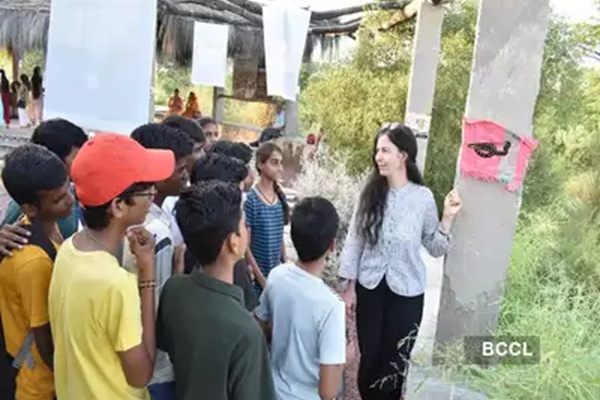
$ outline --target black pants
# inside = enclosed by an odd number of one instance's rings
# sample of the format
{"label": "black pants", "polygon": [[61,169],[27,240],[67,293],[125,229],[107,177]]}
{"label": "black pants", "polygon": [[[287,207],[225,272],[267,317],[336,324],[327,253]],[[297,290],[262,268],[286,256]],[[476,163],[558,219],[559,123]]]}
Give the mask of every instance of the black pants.
{"label": "black pants", "polygon": [[404,386],[408,372],[408,363],[416,338],[422,318],[424,302],[424,295],[413,297],[403,297],[392,292],[387,283],[385,277],[374,290],[369,290],[356,283],[356,318],[359,347],[361,354],[358,375],[358,386],[362,400],[400,400],[404,393]]}

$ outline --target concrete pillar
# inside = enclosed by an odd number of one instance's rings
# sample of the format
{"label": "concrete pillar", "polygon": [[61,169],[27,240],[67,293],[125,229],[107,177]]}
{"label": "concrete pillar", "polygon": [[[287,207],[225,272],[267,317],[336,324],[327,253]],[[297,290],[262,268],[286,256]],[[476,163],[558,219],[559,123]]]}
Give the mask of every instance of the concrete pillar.
{"label": "concrete pillar", "polygon": [[225,99],[223,96],[224,94],[224,88],[213,87],[213,118],[218,124],[222,123],[224,119]]}
{"label": "concrete pillar", "polygon": [[442,26],[444,17],[444,7],[436,6],[428,2],[421,2],[417,16],[411,72],[405,120],[406,125],[412,128],[417,135],[418,147],[417,165],[423,174],[425,164],[432,109],[433,105],[440,47]]}
{"label": "concrete pillar", "polygon": [[[455,222],[453,233],[455,244],[446,259],[436,337],[436,346],[460,342],[464,336],[491,334],[496,330],[506,274],[509,263],[521,200],[520,193],[511,193],[505,190],[503,184],[468,179],[457,174],[457,187],[463,199],[463,209]],[[473,68],[466,110],[467,118],[492,120],[514,133],[531,135],[534,110],[539,90],[544,43],[546,38],[550,9],[548,0],[482,0],[480,6]]]}
{"label": "concrete pillar", "polygon": [[286,136],[294,136],[299,135],[299,113],[298,102],[286,101],[285,106],[285,128],[284,132]]}

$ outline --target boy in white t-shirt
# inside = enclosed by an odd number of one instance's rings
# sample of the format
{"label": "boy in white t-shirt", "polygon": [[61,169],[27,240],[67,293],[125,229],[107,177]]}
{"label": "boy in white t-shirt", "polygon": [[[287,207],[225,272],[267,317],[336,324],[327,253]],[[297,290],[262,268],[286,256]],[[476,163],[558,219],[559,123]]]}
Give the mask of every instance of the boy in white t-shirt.
{"label": "boy in white t-shirt", "polygon": [[306,198],[294,207],[291,222],[291,235],[299,260],[297,264],[284,264],[273,269],[269,275],[265,291],[261,295],[259,307],[255,311],[255,316],[271,340],[271,366],[278,400],[311,400],[334,399],[338,396],[342,381],[343,369],[346,359],[345,306],[341,299],[321,279],[327,254],[333,250],[339,225],[339,217],[333,205],[322,197]]}

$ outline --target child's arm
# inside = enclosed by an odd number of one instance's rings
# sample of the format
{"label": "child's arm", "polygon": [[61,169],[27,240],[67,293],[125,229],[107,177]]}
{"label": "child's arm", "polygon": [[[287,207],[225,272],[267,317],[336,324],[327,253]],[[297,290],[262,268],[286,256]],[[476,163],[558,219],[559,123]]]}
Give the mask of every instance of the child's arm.
{"label": "child's arm", "polygon": [[320,365],[319,382],[319,394],[322,400],[334,400],[338,397],[341,387],[344,368],[344,363],[339,365]]}
{"label": "child's arm", "polygon": [[[261,287],[264,289],[266,285],[266,279],[260,270],[256,261],[251,251],[250,247],[248,247],[246,252],[245,259],[249,266],[254,277]],[[251,240],[251,228],[247,228],[248,234],[248,244]]]}
{"label": "child's arm", "polygon": [[252,227],[254,223],[255,218],[254,214],[255,206],[255,198],[250,195],[244,204],[244,209],[246,224],[248,235],[248,247],[245,255],[245,259],[250,268],[255,280],[259,283],[260,287],[264,289],[266,285],[266,279],[260,270],[256,261],[252,253],[250,244],[252,239]]}
{"label": "child's arm", "polygon": [[268,321],[264,321],[256,315],[256,310],[253,314],[254,317],[264,334],[266,339],[267,343],[271,343],[272,333],[272,324]]}
{"label": "child's arm", "polygon": [[32,329],[37,350],[43,362],[53,371],[53,355],[54,351],[53,342],[50,325],[49,323],[42,326],[38,327]]}
{"label": "child's arm", "polygon": [[[262,293],[260,297],[258,307],[254,310],[253,315],[255,319],[258,323],[266,337],[268,343],[270,343],[272,335],[271,310],[269,300],[269,287],[267,284],[267,287]],[[268,279],[271,280],[273,275]]]}
{"label": "child's arm", "polygon": [[319,357],[320,363],[319,386],[319,394],[322,400],[330,400],[335,399],[338,395],[341,387],[344,365],[346,361],[346,342],[345,319],[345,307],[343,302],[337,301],[335,305],[325,317],[321,325],[321,332],[319,338]]}

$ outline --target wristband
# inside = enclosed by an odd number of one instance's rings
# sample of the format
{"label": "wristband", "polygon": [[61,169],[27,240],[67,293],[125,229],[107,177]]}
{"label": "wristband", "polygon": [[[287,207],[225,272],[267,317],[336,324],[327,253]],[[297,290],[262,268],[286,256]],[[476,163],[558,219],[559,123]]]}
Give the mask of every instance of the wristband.
{"label": "wristband", "polygon": [[138,285],[139,289],[142,290],[149,289],[153,289],[156,287],[156,283],[155,280],[151,280],[147,281],[140,281]]}

